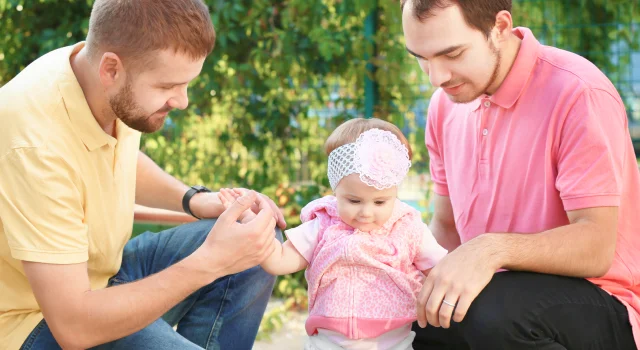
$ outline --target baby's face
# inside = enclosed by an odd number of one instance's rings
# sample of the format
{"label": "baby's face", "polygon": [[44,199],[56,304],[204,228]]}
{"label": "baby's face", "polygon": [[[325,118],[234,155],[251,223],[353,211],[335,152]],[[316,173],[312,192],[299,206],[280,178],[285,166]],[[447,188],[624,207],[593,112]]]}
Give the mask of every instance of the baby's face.
{"label": "baby's face", "polygon": [[380,190],[367,185],[361,181],[358,174],[352,174],[343,178],[339,183],[335,190],[339,215],[343,222],[356,229],[367,232],[380,228],[390,217],[393,211],[395,200],[397,196],[397,187]]}

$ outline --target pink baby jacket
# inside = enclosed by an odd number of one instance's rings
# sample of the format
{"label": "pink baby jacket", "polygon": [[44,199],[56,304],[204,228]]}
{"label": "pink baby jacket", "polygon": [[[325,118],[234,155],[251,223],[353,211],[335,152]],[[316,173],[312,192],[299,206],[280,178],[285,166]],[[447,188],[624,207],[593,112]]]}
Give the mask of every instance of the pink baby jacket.
{"label": "pink baby jacket", "polygon": [[336,197],[327,196],[310,203],[303,208],[301,215],[302,225],[286,232],[288,238],[300,253],[309,263],[305,274],[308,284],[309,310],[310,314],[305,326],[309,335],[316,334],[318,328],[339,332],[351,339],[374,338],[384,333],[411,323],[416,319],[416,298],[421,288],[424,277],[422,271],[432,268],[448,252],[438,244],[417,210],[399,200],[395,201],[393,213],[388,221],[378,230],[366,232],[355,229],[341,221],[338,215]]}

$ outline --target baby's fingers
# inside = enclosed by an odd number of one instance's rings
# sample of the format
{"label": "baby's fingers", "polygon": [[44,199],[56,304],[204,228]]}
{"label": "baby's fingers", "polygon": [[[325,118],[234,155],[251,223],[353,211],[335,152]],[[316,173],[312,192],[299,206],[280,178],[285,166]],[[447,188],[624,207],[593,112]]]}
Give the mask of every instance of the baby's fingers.
{"label": "baby's fingers", "polygon": [[236,200],[238,196],[233,195],[231,190],[223,188],[218,194],[218,196],[220,199],[224,207],[227,208]]}

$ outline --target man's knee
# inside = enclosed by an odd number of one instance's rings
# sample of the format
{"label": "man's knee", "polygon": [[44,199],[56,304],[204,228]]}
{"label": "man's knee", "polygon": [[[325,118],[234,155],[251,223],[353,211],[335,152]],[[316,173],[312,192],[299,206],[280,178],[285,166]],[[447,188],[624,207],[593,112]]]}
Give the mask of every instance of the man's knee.
{"label": "man's knee", "polygon": [[473,344],[473,339],[481,339],[495,337],[499,338],[503,337],[506,333],[510,333],[511,329],[518,318],[513,316],[518,312],[505,312],[503,305],[491,296],[485,294],[485,296],[477,298],[469,309],[464,319],[461,324],[465,338]]}
{"label": "man's knee", "polygon": [[518,288],[518,280],[527,276],[520,273],[507,272],[495,274],[494,278],[473,302],[461,324],[466,339],[472,344],[474,339],[481,339],[487,341],[509,338],[526,331],[526,324],[530,324],[532,308],[529,304],[530,300],[522,300],[522,293],[515,293],[513,288]]}

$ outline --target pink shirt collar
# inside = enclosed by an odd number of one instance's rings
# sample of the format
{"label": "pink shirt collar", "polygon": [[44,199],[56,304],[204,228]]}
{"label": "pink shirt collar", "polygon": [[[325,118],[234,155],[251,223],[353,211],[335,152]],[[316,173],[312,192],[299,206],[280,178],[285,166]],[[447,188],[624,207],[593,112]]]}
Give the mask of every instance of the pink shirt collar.
{"label": "pink shirt collar", "polygon": [[525,86],[531,75],[538,56],[540,44],[529,28],[519,27],[512,30],[515,35],[522,39],[521,46],[511,69],[503,82],[494,95],[490,96],[484,94],[470,103],[472,110],[476,110],[480,106],[481,102],[487,99],[503,108],[508,109],[512,107],[518,99],[523,91]]}

